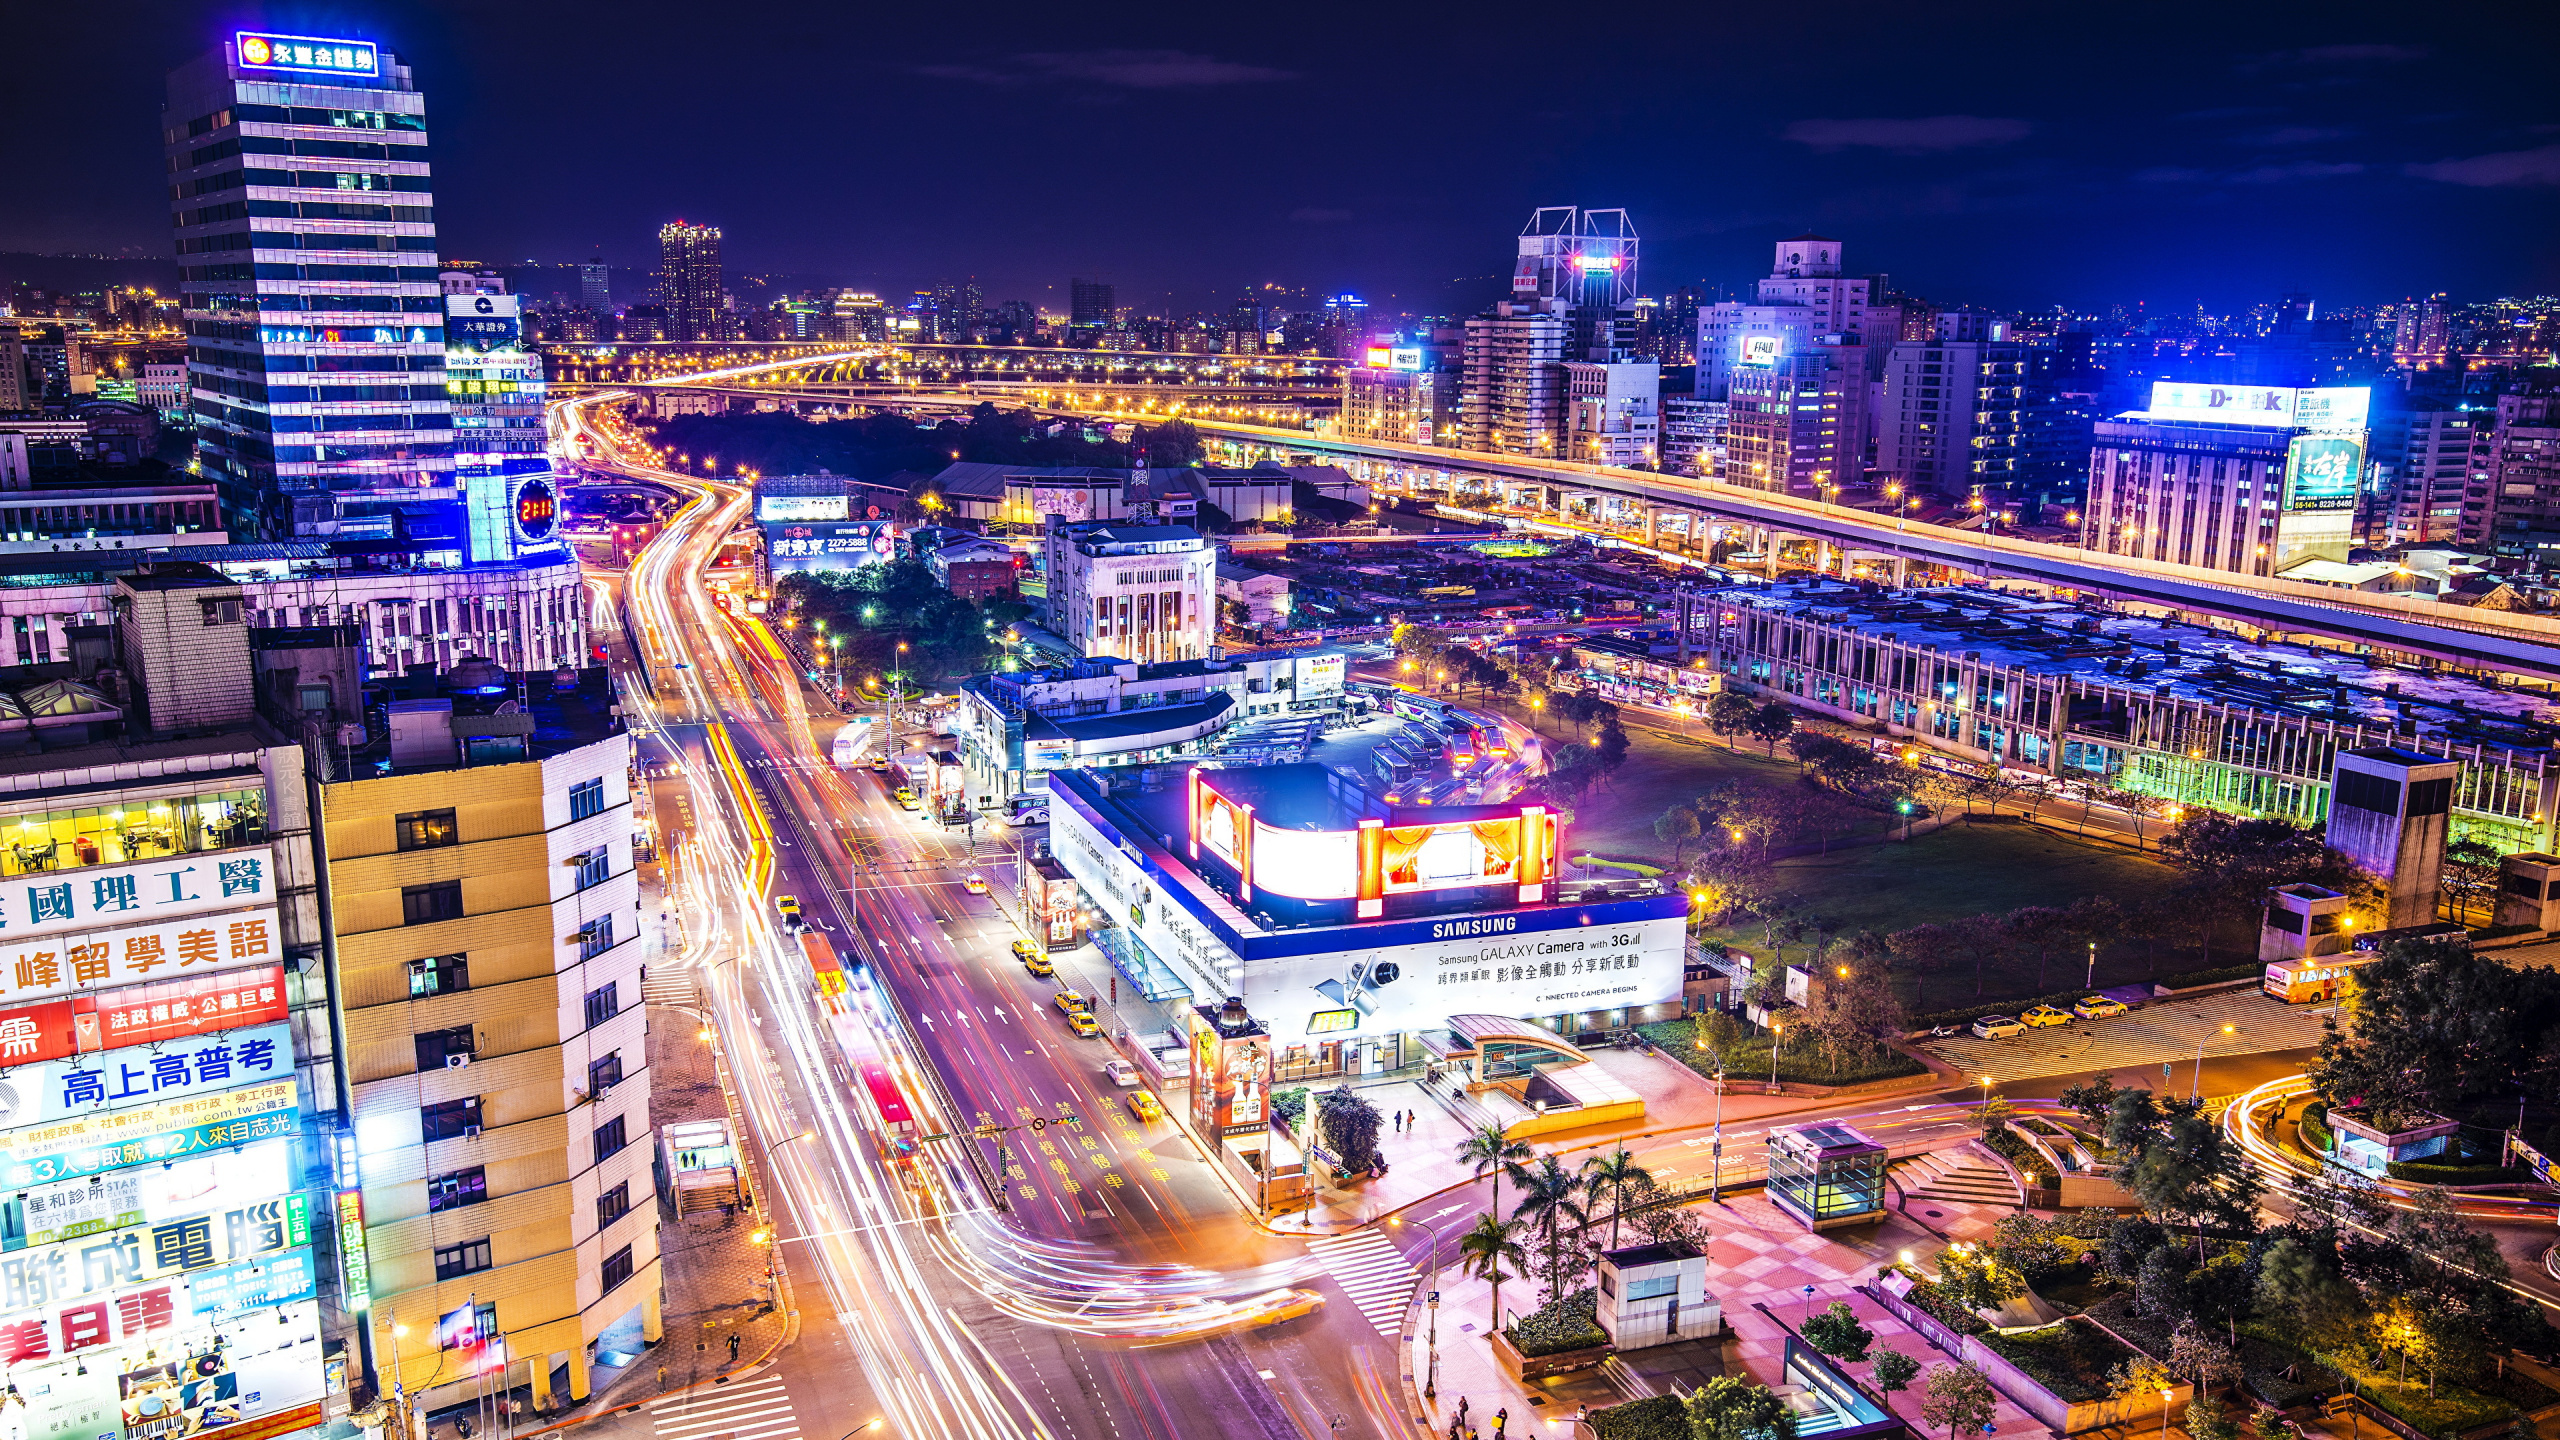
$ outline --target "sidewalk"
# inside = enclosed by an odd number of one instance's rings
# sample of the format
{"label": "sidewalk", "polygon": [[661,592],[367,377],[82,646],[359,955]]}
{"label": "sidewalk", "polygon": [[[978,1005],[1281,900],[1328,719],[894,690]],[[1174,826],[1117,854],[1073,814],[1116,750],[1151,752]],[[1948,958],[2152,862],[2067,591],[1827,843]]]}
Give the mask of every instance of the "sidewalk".
{"label": "sidewalk", "polygon": [[[1720,1301],[1727,1333],[1721,1343],[1680,1345],[1626,1353],[1597,1368],[1532,1384],[1515,1381],[1497,1365],[1489,1340],[1491,1286],[1450,1269],[1442,1272],[1437,1394],[1431,1401],[1421,1397],[1429,1366],[1428,1321],[1420,1288],[1408,1311],[1406,1396],[1418,1435],[1447,1435],[1461,1399],[1467,1400],[1469,1422],[1488,1437],[1494,1412],[1508,1408],[1511,1435],[1589,1436],[1590,1429],[1573,1424],[1578,1408],[1599,1409],[1654,1394],[1683,1393],[1717,1374],[1745,1375],[1767,1386],[1780,1386],[1785,1341],[1810,1304],[1814,1309],[1845,1300],[1876,1336],[1875,1350],[1897,1349],[1927,1367],[1954,1362],[1852,1287],[1906,1253],[1924,1264],[1948,1242],[1894,1208],[1880,1225],[1821,1235],[1810,1233],[1755,1193],[1701,1208],[1713,1229],[1707,1287]],[[2005,1208],[1931,1201],[1948,1236],[1969,1240],[1986,1236]],[[2041,1431],[2042,1424],[2002,1397],[1993,1433],[2021,1437]],[[1508,1279],[1502,1293],[1503,1310],[1515,1316],[1535,1307],[1535,1282]],[[1919,1431],[1917,1384],[1889,1399],[1896,1414]],[[1869,1363],[1843,1367],[1876,1392],[1869,1374]]]}
{"label": "sidewalk", "polygon": [[[1357,1229],[1447,1190],[1475,1182],[1476,1172],[1454,1160],[1454,1152],[1470,1129],[1441,1098],[1415,1080],[1360,1088],[1359,1095],[1389,1115],[1410,1110],[1415,1119],[1411,1132],[1398,1132],[1391,1122],[1381,1129],[1380,1146],[1389,1168],[1386,1177],[1345,1187],[1320,1189],[1312,1209],[1273,1219],[1270,1228],[1279,1233],[1332,1234]],[[1719,1108],[1713,1083],[1673,1057],[1621,1049],[1592,1051],[1593,1063],[1646,1099],[1646,1113],[1642,1120],[1591,1126],[1532,1138],[1534,1148],[1566,1157],[1675,1132],[1711,1128]],[[1877,1092],[1823,1097],[1761,1095],[1755,1082],[1735,1079],[1722,1101],[1722,1117],[1729,1126],[1780,1115],[1807,1114],[1877,1099]],[[1949,1082],[1935,1074],[1912,1079],[1913,1091],[1943,1088]]]}

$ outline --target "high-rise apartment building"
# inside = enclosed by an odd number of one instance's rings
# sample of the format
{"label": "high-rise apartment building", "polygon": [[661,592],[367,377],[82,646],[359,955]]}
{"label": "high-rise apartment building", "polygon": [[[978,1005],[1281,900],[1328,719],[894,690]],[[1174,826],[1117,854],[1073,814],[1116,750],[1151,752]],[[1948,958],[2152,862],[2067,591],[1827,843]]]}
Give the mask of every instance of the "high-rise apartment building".
{"label": "high-rise apartment building", "polygon": [[1963,497],[1976,485],[1998,483],[2015,471],[2025,414],[2027,346],[2008,338],[2005,322],[1974,314],[1954,312],[1937,315],[1935,333],[1926,340],[1893,344],[1885,362],[1879,410],[1875,418],[1878,474],[1916,494]]}
{"label": "high-rise apartment building", "polygon": [[830,304],[829,317],[830,332],[827,338],[843,341],[879,341],[886,338],[888,323],[887,311],[876,293],[843,290],[836,293]]}
{"label": "high-rise apartment building", "polygon": [[1737,368],[1729,381],[1724,463],[1719,478],[1731,484],[1819,499],[1844,485],[1844,456],[1858,453],[1843,437],[1863,434],[1865,382],[1853,348],[1848,365],[1822,350],[1776,355]]}
{"label": "high-rise apartment building", "polygon": [[1614,362],[1569,361],[1564,364],[1567,394],[1567,457],[1577,461],[1621,467],[1656,468],[1661,456],[1660,373],[1658,361],[1646,359]]}
{"label": "high-rise apartment building", "polygon": [[612,307],[610,287],[610,266],[598,256],[580,265],[580,307],[600,315],[610,314]]}
{"label": "high-rise apartment building", "polygon": [[2370,391],[2360,387],[2305,389],[2160,381],[2152,386],[2149,406],[2095,424],[2081,543],[2090,550],[2252,575],[2275,576],[2311,560],[2344,561],[2364,481]]}
{"label": "high-rise apartment building", "polygon": [[715,341],[727,338],[721,257],[722,231],[716,226],[690,224],[680,219],[660,228],[660,299],[667,316],[667,339],[678,341]]}
{"label": "high-rise apartment building", "polygon": [[2365,538],[2383,544],[2450,544],[2484,540],[2489,526],[2491,465],[2497,424],[2495,415],[2448,398],[2410,393],[2383,405],[2373,417],[2373,457],[2377,476]]}
{"label": "high-rise apartment building", "polygon": [[[586,1399],[592,1345],[610,1325],[638,1311],[644,1340],[660,1338],[660,1277],[629,777],[632,753],[603,670],[580,671],[565,690],[550,672],[518,676],[468,659],[441,676],[405,677],[387,712],[388,751],[354,777],[318,785],[334,965],[344,1019],[356,1194],[370,1279],[371,1373],[380,1394],[399,1382],[424,1410],[468,1399],[478,1371],[505,1372],[547,1405],[555,1366],[566,1365],[570,1400]],[[469,1309],[464,1357],[416,1339],[394,1351],[394,1326],[435,1337],[439,1318]]]}
{"label": "high-rise apartment building", "polygon": [[2475,541],[2514,555],[2560,549],[2560,397],[2546,392],[2497,396],[2496,427],[2490,444],[2487,524],[2478,531]]}
{"label": "high-rise apartment building", "polygon": [[1435,363],[1441,351],[1420,347],[1371,348],[1365,352],[1367,363],[1346,366],[1343,373],[1342,409],[1337,423],[1339,433],[1349,438],[1422,445],[1444,444],[1444,431],[1452,430],[1457,376]]}
{"label": "high-rise apartment building", "polygon": [[1900,309],[1873,304],[1872,277],[1846,275],[1843,266],[1843,245],[1835,239],[1808,233],[1776,243],[1772,274],[1756,283],[1754,300],[1721,302],[1699,310],[1697,395],[1722,400],[1737,369],[1766,354],[1773,336],[1780,351],[1791,353],[1808,345],[1885,346],[1899,338]]}
{"label": "high-rise apartment building", "polygon": [[1070,288],[1070,327],[1079,330],[1100,330],[1112,328],[1116,322],[1116,299],[1114,285],[1072,278]]}
{"label": "high-rise apartment building", "polygon": [[2395,307],[2392,347],[2394,364],[2407,369],[2438,368],[2447,362],[2449,343],[2447,296],[2438,293],[2423,300],[2412,300]]}
{"label": "high-rise apartment building", "polygon": [[1668,473],[1714,478],[1721,475],[1726,457],[1730,401],[1703,400],[1690,393],[1675,393],[1663,396],[1661,430],[1661,468]]}
{"label": "high-rise apartment building", "polygon": [[169,75],[162,121],[169,196],[180,266],[200,470],[224,489],[236,537],[382,535],[450,527],[459,498],[452,481],[425,105],[407,66],[372,42],[244,33]]}
{"label": "high-rise apartment building", "polygon": [[1564,440],[1566,384],[1563,366],[1573,339],[1569,308],[1554,300],[1498,303],[1493,314],[1471,318],[1465,323],[1459,409],[1460,446],[1467,449],[1557,458]]}

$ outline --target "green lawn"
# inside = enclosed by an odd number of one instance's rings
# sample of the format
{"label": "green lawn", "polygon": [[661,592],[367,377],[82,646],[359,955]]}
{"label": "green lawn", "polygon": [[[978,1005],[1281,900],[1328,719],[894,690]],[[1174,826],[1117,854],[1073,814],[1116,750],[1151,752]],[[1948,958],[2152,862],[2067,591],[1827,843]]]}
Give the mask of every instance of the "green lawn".
{"label": "green lawn", "polygon": [[[1781,1081],[1825,1085],[1845,1085],[1921,1074],[1927,1067],[1903,1053],[1889,1051],[1880,1058],[1864,1062],[1851,1059],[1835,1070],[1824,1060],[1819,1045],[1810,1041],[1789,1041],[1779,1053],[1776,1074]],[[1712,1076],[1715,1072],[1713,1062],[1695,1046],[1696,1022],[1683,1019],[1646,1024],[1636,1028],[1668,1054],[1684,1061],[1701,1074]],[[1745,1033],[1721,1047],[1729,1078],[1738,1083],[1767,1078],[1771,1073],[1770,1037],[1764,1032]]]}

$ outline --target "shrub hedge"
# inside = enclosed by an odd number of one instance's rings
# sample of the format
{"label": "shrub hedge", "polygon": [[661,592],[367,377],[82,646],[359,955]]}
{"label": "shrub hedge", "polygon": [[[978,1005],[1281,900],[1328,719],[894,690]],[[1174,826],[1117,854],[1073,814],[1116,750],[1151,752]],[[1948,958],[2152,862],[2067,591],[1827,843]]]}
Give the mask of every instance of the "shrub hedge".
{"label": "shrub hedge", "polygon": [[2321,1153],[2326,1153],[2335,1148],[2335,1136],[2324,1121],[2330,1105],[2326,1100],[2317,1100],[2306,1106],[2300,1124],[2302,1139],[2307,1146]]}
{"label": "shrub hedge", "polygon": [[1607,1344],[1607,1336],[1596,1324],[1597,1288],[1587,1287],[1568,1293],[1515,1322],[1507,1332],[1513,1345],[1523,1357],[1545,1356]]}
{"label": "shrub hedge", "polygon": [[1673,1395],[1659,1395],[1591,1412],[1590,1423],[1598,1440],[1692,1440],[1692,1431],[1681,1399]]}

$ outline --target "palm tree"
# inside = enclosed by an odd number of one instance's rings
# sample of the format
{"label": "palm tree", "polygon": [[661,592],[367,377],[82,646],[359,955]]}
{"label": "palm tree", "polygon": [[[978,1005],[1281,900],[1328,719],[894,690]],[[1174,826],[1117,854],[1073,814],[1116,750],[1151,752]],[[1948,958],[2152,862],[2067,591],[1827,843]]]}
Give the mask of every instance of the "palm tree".
{"label": "palm tree", "polygon": [[1490,1170],[1493,1176],[1492,1212],[1499,1215],[1499,1189],[1505,1171],[1517,1178],[1521,1173],[1520,1162],[1527,1160],[1532,1152],[1527,1143],[1509,1138],[1499,1123],[1487,1122],[1467,1135],[1456,1147],[1454,1157],[1460,1164],[1472,1166],[1476,1176],[1481,1179]]}
{"label": "palm tree", "polygon": [[1521,1227],[1519,1222],[1499,1220],[1494,1213],[1481,1214],[1473,1229],[1462,1236],[1459,1248],[1461,1273],[1488,1280],[1492,1286],[1492,1330],[1498,1330],[1500,1323],[1499,1288],[1505,1276],[1503,1265],[1512,1266],[1514,1275],[1525,1262],[1525,1251],[1515,1238]]}
{"label": "palm tree", "polygon": [[1607,1155],[1587,1158],[1582,1165],[1582,1184],[1596,1201],[1606,1191],[1612,1198],[1610,1249],[1618,1248],[1621,1215],[1629,1186],[1650,1182],[1650,1172],[1636,1164],[1631,1152],[1622,1146]]}
{"label": "palm tree", "polygon": [[1578,1176],[1566,1170],[1552,1153],[1538,1157],[1538,1166],[1514,1173],[1523,1194],[1513,1213],[1534,1223],[1544,1237],[1549,1265],[1548,1279],[1551,1292],[1561,1292],[1563,1288],[1556,1276],[1561,1227],[1567,1220],[1578,1225],[1587,1220],[1587,1213],[1576,1199],[1582,1189]]}

